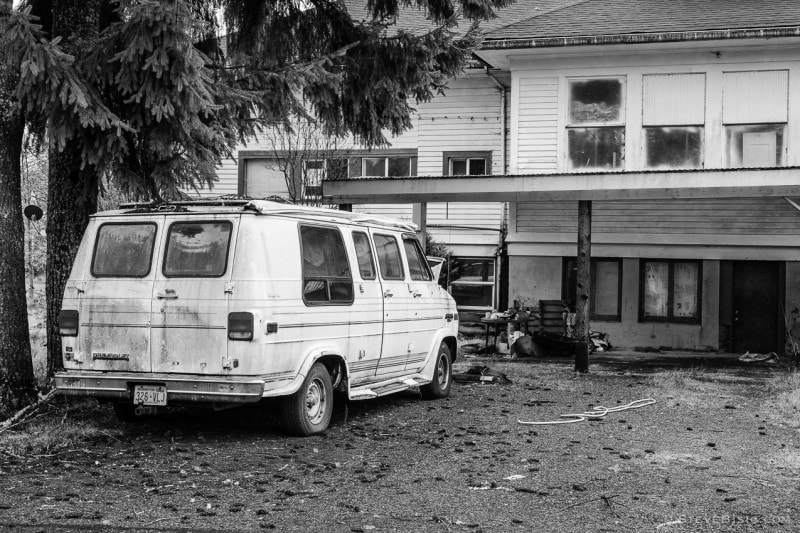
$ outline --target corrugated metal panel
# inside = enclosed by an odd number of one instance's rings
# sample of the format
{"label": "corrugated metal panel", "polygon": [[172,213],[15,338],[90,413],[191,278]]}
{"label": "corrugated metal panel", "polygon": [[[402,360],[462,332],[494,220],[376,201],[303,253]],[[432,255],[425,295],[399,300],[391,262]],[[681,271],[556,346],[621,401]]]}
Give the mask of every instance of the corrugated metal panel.
{"label": "corrugated metal panel", "polygon": [[245,194],[255,198],[261,198],[276,195],[287,195],[288,191],[284,175],[271,159],[249,159],[242,162],[245,164]]}
{"label": "corrugated metal panel", "polygon": [[[605,234],[635,234],[674,235],[676,243],[691,244],[692,235],[722,236],[727,235],[800,235],[800,212],[781,198],[739,198],[735,199],[718,199],[630,201],[593,202],[592,232],[594,236]],[[517,204],[517,231],[521,233],[565,233],[574,235],[577,231],[577,202],[527,202]]]}
{"label": "corrugated metal panel", "polygon": [[705,74],[659,74],[643,76],[643,125],[661,126],[676,125],[702,125],[705,121]]}
{"label": "corrugated metal panel", "polygon": [[519,115],[517,125],[517,172],[545,172],[557,170],[558,100],[558,77],[543,77],[541,78],[521,78],[519,84]]}
{"label": "corrugated metal panel", "polygon": [[723,122],[727,124],[737,124],[779,122],[787,122],[788,114],[788,70],[783,70],[769,71],[733,72],[724,73],[723,84]]}

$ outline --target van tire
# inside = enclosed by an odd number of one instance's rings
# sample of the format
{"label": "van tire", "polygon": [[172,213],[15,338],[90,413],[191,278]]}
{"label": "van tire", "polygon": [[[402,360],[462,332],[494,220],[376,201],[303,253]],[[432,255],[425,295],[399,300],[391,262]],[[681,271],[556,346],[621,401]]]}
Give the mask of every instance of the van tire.
{"label": "van tire", "polygon": [[437,354],[437,358],[432,379],[430,383],[419,388],[423,399],[430,400],[444,398],[449,396],[452,382],[452,359],[450,349],[446,343],[442,341]]}
{"label": "van tire", "polygon": [[283,405],[283,413],[284,427],[288,433],[298,436],[309,436],[324,432],[328,427],[332,416],[333,406],[333,389],[330,375],[326,367],[321,363],[315,363],[311,368],[300,389],[294,394],[285,399]]}

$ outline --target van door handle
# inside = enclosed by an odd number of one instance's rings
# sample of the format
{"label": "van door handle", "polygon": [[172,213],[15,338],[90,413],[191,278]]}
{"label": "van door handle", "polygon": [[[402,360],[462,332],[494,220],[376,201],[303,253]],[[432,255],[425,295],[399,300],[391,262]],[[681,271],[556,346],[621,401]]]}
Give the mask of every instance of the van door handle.
{"label": "van door handle", "polygon": [[388,289],[384,291],[383,295],[385,298],[392,297],[393,295],[392,291]]}
{"label": "van door handle", "polygon": [[176,299],[178,298],[178,294],[176,293],[174,289],[167,289],[163,292],[159,293],[156,295],[158,299]]}
{"label": "van door handle", "polygon": [[416,298],[421,297],[422,295],[421,291],[417,290],[413,292],[413,297]]}

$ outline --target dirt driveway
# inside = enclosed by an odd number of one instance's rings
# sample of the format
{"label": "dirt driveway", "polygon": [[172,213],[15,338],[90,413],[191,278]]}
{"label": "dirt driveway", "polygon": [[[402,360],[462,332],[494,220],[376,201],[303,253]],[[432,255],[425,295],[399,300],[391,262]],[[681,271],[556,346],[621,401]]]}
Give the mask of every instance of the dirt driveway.
{"label": "dirt driveway", "polygon": [[[800,414],[784,401],[794,385],[786,386],[779,370],[751,372],[734,369],[654,370],[595,365],[589,375],[575,376],[569,363],[521,362],[490,363],[493,369],[507,374],[513,384],[455,384],[450,399],[424,403],[414,393],[352,404],[337,411],[331,429],[321,437],[300,439],[283,436],[268,408],[204,413],[171,413],[137,424],[116,423],[109,408],[74,407],[52,422],[56,428],[85,425],[98,428],[67,448],[43,453],[0,452],[0,528],[12,531],[259,531],[539,531],[800,531],[800,435],[797,428]],[[563,413],[584,411],[598,405],[611,407],[649,396],[657,401],[652,406],[608,415],[604,420],[545,426],[521,425],[518,420],[553,420]]]}

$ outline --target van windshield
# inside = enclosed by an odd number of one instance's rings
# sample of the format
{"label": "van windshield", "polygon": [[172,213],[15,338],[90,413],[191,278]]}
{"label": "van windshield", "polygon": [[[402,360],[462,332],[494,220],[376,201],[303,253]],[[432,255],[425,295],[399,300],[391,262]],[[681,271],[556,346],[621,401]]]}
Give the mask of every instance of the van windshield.
{"label": "van windshield", "polygon": [[228,251],[232,226],[228,221],[210,222],[178,222],[171,225],[169,232],[163,270],[163,274],[167,277],[220,277],[226,272]]}
{"label": "van windshield", "polygon": [[157,226],[151,223],[142,224],[124,223],[101,225],[98,231],[91,271],[94,277],[145,277],[150,271],[151,262]]}

